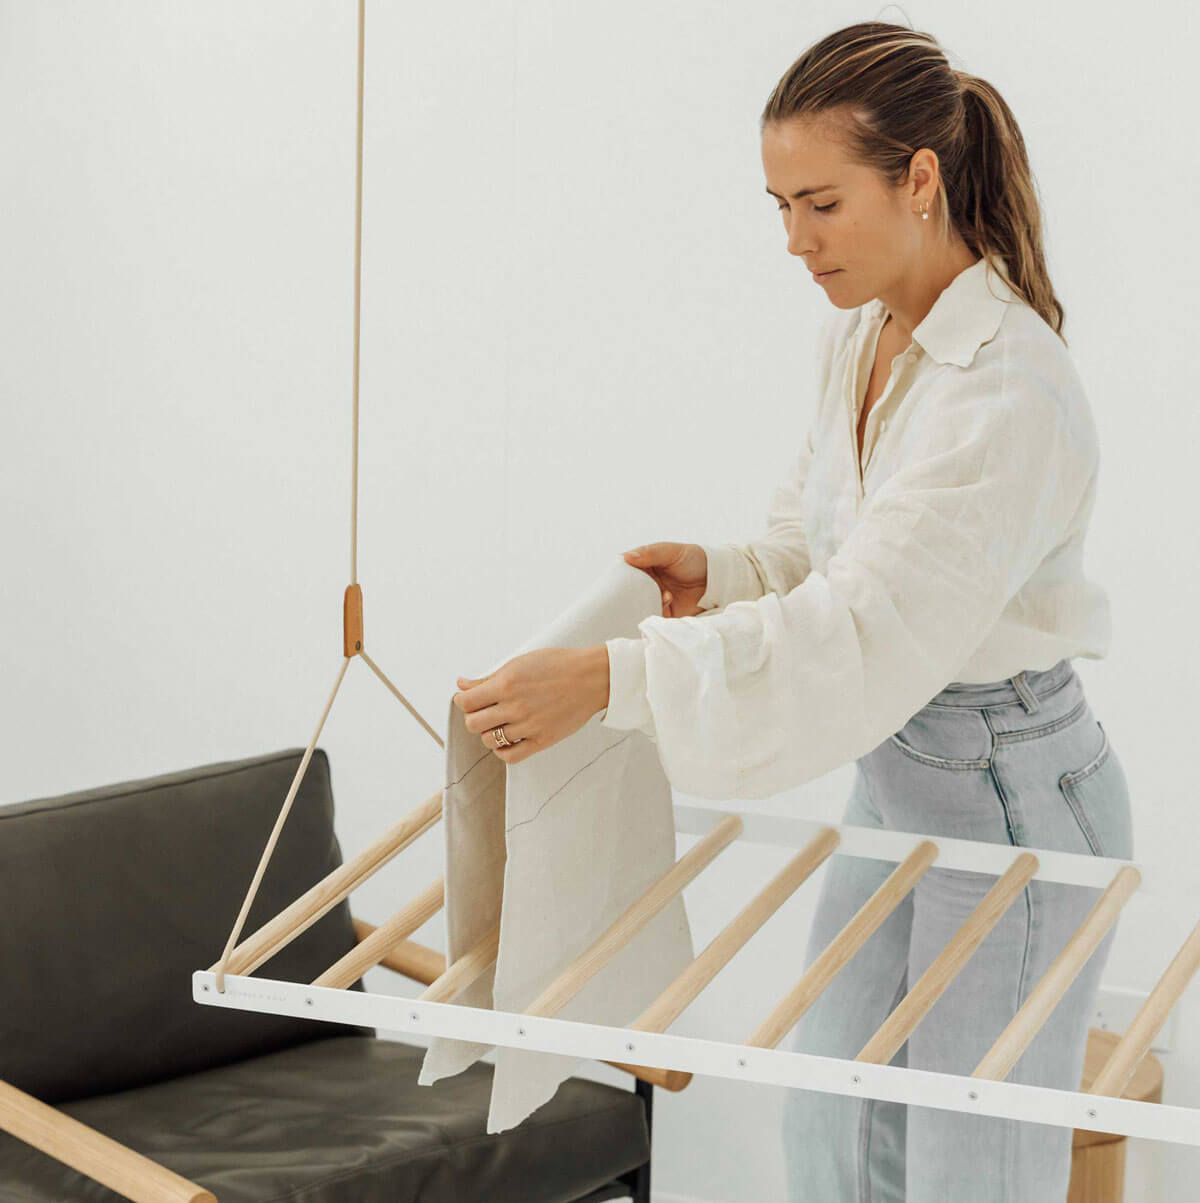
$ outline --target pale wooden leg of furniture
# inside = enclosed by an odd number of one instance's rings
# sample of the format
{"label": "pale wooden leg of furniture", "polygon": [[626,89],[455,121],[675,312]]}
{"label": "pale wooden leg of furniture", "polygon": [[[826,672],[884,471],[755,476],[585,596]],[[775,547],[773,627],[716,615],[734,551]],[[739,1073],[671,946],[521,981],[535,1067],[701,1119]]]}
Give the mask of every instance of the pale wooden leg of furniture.
{"label": "pale wooden leg of furniture", "polygon": [[216,1203],[216,1197],[209,1191],[7,1083],[0,1081],[0,1128],[28,1144],[137,1203]]}
{"label": "pale wooden leg of furniture", "polygon": [[1110,1140],[1085,1146],[1074,1151],[1067,1203],[1124,1203],[1127,1137],[1115,1136]]}

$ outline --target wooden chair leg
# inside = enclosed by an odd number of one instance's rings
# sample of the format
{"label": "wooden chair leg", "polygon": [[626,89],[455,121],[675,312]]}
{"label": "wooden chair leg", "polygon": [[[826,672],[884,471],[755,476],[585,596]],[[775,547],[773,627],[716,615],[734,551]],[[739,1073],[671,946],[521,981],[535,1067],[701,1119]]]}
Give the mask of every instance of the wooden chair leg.
{"label": "wooden chair leg", "polygon": [[1067,1203],[1123,1203],[1125,1195],[1124,1186],[1125,1181],[1127,1137],[1121,1136],[1112,1140],[1080,1147],[1074,1150]]}

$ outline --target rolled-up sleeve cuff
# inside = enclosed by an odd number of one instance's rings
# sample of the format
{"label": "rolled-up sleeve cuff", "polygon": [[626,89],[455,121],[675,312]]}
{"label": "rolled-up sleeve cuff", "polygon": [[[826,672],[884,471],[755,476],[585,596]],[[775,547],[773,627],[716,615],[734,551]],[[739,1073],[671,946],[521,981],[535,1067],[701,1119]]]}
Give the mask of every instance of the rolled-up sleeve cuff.
{"label": "rolled-up sleeve cuff", "polygon": [[737,600],[755,600],[763,595],[763,585],[757,573],[745,554],[734,544],[725,543],[712,545],[702,544],[707,558],[707,577],[706,590],[697,603],[701,610],[721,608]]}
{"label": "rolled-up sleeve cuff", "polygon": [[601,725],[611,729],[623,730],[638,729],[654,740],[655,735],[653,719],[646,693],[645,640],[641,638],[614,637],[605,641],[609,660],[609,701],[605,710],[601,712]]}

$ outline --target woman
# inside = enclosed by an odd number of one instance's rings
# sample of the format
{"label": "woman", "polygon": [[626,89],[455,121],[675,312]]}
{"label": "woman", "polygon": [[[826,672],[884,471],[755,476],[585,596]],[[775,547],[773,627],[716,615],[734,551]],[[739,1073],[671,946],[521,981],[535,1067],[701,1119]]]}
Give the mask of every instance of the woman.
{"label": "woman", "polygon": [[[772,93],[761,120],[766,189],[780,207],[790,253],[802,258],[835,308],[820,337],[818,411],[788,478],[774,494],[763,539],[707,546],[655,543],[625,555],[661,585],[664,613],[639,623],[640,636],[586,649],[543,649],[515,659],[454,697],[487,747],[514,762],[568,735],[598,712],[613,730],[639,729],[655,740],[673,786],[703,797],[752,799],[795,787],[853,759],[857,772],[843,823],[1129,859],[1133,854],[1127,783],[1114,749],[1092,713],[1071,660],[1105,656],[1109,640],[1108,598],[1082,571],[1082,548],[1095,497],[1099,453],[1090,407],[1061,338],[1063,312],[1046,273],[1032,173],[1013,114],[991,84],[953,69],[931,35],[872,21],[834,32],[798,58]],[[1068,1195],[1070,1128],[793,1089],[784,1110],[790,1197],[812,1202],[1062,1203]],[[969,1076],[1093,906],[1099,891],[1032,880],[891,1062]],[[933,867],[801,1019],[789,1041],[793,1050],[853,1059],[995,882],[994,876]],[[1006,1080],[1078,1090],[1089,1018],[1115,929],[1109,933]],[[838,854],[829,861],[805,958],[809,965],[895,868],[896,864]]]}

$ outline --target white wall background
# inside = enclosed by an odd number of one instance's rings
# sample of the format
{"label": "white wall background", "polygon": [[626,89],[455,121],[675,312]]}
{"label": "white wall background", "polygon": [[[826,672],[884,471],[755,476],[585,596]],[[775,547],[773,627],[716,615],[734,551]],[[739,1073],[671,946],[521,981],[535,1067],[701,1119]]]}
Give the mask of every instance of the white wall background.
{"label": "white wall background", "polygon": [[[1183,5],[1159,5],[1143,29],[1095,19],[1091,6],[825,5],[529,1],[418,6],[372,0],[368,6],[359,571],[372,656],[438,728],[458,674],[476,675],[549,621],[623,549],[655,539],[706,541],[754,537],[814,405],[813,334],[829,302],[785,249],[783,228],[763,187],[756,118],[775,80],[811,41],[851,21],[879,17],[935,32],[956,63],[997,83],[1021,121],[1045,207],[1049,259],[1073,354],[1093,400],[1105,454],[1088,570],[1111,591],[1116,639],[1105,662],[1077,662],[1093,705],[1117,743],[1135,793],[1137,851],[1150,879],[1188,891],[1196,863],[1196,447],[1200,429],[1188,373],[1199,257],[1191,219],[1200,171],[1184,135],[1198,99],[1190,52]],[[0,801],[9,802],[305,744],[341,663],[341,598],[349,573],[356,3],[352,0],[113,2],[0,0],[0,734]],[[697,1078],[685,1093],[658,1097],[656,1185],[662,1200],[782,1199],[778,1090]],[[343,849],[352,852],[441,783],[441,751],[362,664],[352,666],[321,740],[331,757]],[[672,1030],[740,1040],[798,975],[815,882],[778,914]],[[1130,905],[1109,967],[1110,984],[1148,989],[1200,914],[1197,894],[1181,912]],[[734,847],[685,894],[700,947],[786,859],[786,851]],[[1129,1198],[1180,1202],[1193,1198],[1200,1148],[1130,1140]],[[438,871],[439,837],[432,835],[356,894],[356,912],[380,920]],[[1200,1107],[1200,992],[1182,1000],[1179,1045],[1166,1059],[1166,1101]],[[773,802],[779,809],[838,821],[851,767]],[[441,947],[440,916],[419,937]],[[368,988],[404,989],[374,970]]]}

